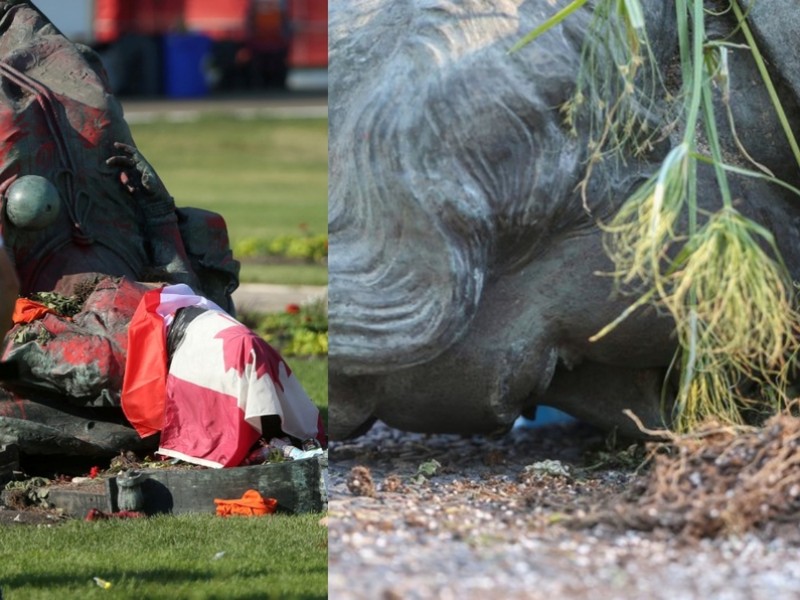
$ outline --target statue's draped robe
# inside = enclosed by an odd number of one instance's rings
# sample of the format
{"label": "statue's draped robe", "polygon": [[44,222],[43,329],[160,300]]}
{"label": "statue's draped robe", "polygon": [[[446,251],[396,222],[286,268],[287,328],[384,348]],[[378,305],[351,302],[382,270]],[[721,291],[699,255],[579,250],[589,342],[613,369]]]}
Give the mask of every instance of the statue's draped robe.
{"label": "statue's draped robe", "polygon": [[58,218],[45,229],[25,231],[4,222],[3,230],[6,246],[11,248],[21,284],[22,293],[53,289],[64,274],[98,272],[140,279],[148,262],[141,210],[121,186],[117,170],[105,164],[106,159],[115,154],[114,142],[133,143],[130,131],[122,116],[122,109],[108,89],[102,67],[93,51],[72,43],[34,9],[23,5],[9,7],[0,20],[0,195],[19,177],[31,174],[43,176],[56,186],[62,201]]}

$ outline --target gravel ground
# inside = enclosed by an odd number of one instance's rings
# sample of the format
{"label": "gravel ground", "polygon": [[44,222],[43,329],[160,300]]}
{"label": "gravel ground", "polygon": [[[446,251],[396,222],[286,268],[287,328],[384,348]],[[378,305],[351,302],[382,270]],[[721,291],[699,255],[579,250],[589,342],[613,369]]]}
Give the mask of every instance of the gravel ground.
{"label": "gravel ground", "polygon": [[379,424],[361,439],[331,444],[329,524],[329,598],[511,598],[764,599],[800,598],[800,533],[795,523],[756,533],[699,540],[662,530],[638,531],[610,525],[585,526],[597,509],[617,506],[634,482],[635,446],[621,453],[610,453],[602,435],[581,425],[555,425],[535,430],[516,430],[499,439],[401,433]]}

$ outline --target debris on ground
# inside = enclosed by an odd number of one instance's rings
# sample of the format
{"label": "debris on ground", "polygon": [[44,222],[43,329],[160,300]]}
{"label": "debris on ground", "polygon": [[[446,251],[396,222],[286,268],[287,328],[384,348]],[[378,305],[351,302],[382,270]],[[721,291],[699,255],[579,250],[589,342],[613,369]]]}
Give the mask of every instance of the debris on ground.
{"label": "debris on ground", "polygon": [[652,465],[634,484],[624,497],[625,501],[615,501],[588,519],[587,523],[599,522],[643,530],[662,528],[694,538],[746,533],[779,522],[797,522],[800,504],[800,419],[790,415],[779,415],[770,419],[762,428],[742,431],[710,422],[695,433],[674,437],[669,443],[652,446]]}
{"label": "debris on ground", "polygon": [[52,482],[44,477],[33,477],[25,480],[12,480],[5,485],[4,504],[10,508],[20,510],[30,506],[40,506],[47,507],[48,485]]}
{"label": "debris on ground", "polygon": [[133,470],[140,470],[142,467],[142,463],[135,453],[131,451],[122,451],[120,454],[111,459],[108,470],[109,474],[116,474],[122,471]]}
{"label": "debris on ground", "polygon": [[569,467],[560,461],[556,460],[547,459],[545,460],[536,462],[525,467],[523,477],[536,479],[536,480],[549,477],[562,477],[567,479],[571,478]]}
{"label": "debris on ground", "polygon": [[122,510],[115,512],[107,512],[96,509],[92,509],[87,512],[84,520],[89,522],[94,521],[116,519],[143,518],[147,515],[141,512]]}
{"label": "debris on ground", "polygon": [[370,470],[362,466],[354,466],[350,471],[347,481],[347,489],[355,496],[360,496],[375,497],[375,487]]}
{"label": "debris on ground", "polygon": [[[359,439],[333,442],[330,469],[329,594],[351,598],[411,597],[423,600],[448,597],[471,598],[499,595],[509,598],[650,598],[657,600],[723,597],[733,600],[794,597],[800,586],[800,567],[796,560],[800,539],[796,521],[787,513],[775,512],[773,519],[748,530],[720,529],[715,536],[697,537],[705,528],[667,528],[681,518],[678,507],[706,501],[708,495],[720,502],[726,488],[755,504],[755,483],[770,491],[767,507],[792,509],[797,425],[778,418],[762,431],[705,433],[703,437],[676,439],[659,446],[616,439],[579,423],[553,425],[534,430],[513,430],[504,437],[415,434],[394,430],[379,423]],[[433,458],[446,467],[422,486],[412,482],[421,464]],[[647,524],[621,521],[617,512],[657,513]],[[569,475],[534,476],[560,464]],[[371,496],[360,493],[367,475],[374,484]],[[772,476],[785,479],[761,485]],[[718,486],[710,484],[714,477],[723,477]],[[657,516],[671,514],[673,522]]]}
{"label": "debris on ground", "polygon": [[103,589],[109,589],[112,587],[112,583],[108,581],[98,577],[93,577],[93,579],[96,584]]}
{"label": "debris on ground", "polygon": [[411,479],[412,483],[420,484],[424,483],[438,473],[443,465],[435,459],[431,459],[423,462],[418,466],[416,474]]}

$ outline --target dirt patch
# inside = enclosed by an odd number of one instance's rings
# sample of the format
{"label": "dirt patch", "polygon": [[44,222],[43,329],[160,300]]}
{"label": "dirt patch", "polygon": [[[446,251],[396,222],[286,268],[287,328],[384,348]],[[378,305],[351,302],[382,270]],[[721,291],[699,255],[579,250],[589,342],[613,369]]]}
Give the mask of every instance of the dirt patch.
{"label": "dirt patch", "polygon": [[[508,598],[790,598],[800,587],[800,566],[797,561],[798,535],[775,519],[750,522],[748,528],[715,526],[712,510],[701,490],[724,502],[733,507],[742,490],[729,478],[707,489],[693,484],[708,478],[708,468],[733,469],[724,462],[742,451],[724,450],[733,438],[719,437],[713,451],[708,443],[675,447],[673,455],[655,454],[650,471],[635,472],[650,448],[622,445],[612,452],[603,433],[578,425],[514,431],[500,439],[406,434],[379,425],[359,440],[331,445],[330,479],[329,592],[331,598],[472,598],[502,595]],[[778,449],[788,438],[774,430],[766,447]],[[755,453],[764,460],[742,455],[744,463],[767,465],[769,452]],[[619,518],[637,513],[637,521]],[[793,461],[788,471],[797,475]],[[683,465],[673,472],[665,467]]]}
{"label": "dirt patch", "polygon": [[48,509],[37,507],[26,507],[22,509],[15,509],[0,505],[0,527],[5,526],[31,525],[42,526],[52,526],[66,521],[67,517],[63,516],[60,512],[54,509]]}

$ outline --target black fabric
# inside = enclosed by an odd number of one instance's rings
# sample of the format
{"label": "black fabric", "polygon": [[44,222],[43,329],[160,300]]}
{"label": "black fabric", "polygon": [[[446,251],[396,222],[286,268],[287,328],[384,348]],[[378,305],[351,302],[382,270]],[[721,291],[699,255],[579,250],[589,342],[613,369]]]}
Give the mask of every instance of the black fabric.
{"label": "black fabric", "polygon": [[167,337],[167,348],[168,364],[171,364],[172,357],[184,339],[186,330],[191,322],[201,314],[207,311],[207,309],[195,306],[190,306],[177,310],[172,324],[169,329]]}

